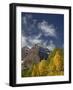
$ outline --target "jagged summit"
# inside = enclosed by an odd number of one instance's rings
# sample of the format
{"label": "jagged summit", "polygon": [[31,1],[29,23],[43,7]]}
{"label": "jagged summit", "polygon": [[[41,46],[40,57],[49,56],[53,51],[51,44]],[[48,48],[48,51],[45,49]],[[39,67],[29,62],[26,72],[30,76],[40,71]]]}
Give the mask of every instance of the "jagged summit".
{"label": "jagged summit", "polygon": [[32,64],[32,62],[35,63],[39,63],[41,61],[39,60],[45,59],[46,61],[50,52],[50,50],[48,50],[48,49],[41,46],[37,44],[36,44],[30,49],[26,46],[22,48],[22,61],[23,61],[22,65],[23,63],[22,68],[28,67],[29,68],[30,68]]}

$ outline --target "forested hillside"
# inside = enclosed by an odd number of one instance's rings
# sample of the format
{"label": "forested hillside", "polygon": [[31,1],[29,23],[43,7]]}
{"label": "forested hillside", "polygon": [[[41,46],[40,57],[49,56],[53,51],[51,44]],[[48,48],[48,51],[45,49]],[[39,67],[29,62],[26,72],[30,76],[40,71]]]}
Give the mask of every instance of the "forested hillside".
{"label": "forested hillside", "polygon": [[51,52],[50,53],[48,56],[47,60],[44,59],[46,58],[44,58],[37,63],[35,63],[33,62],[34,60],[32,62],[31,68],[28,68],[24,70],[22,70],[21,76],[24,77],[29,77],[42,76],[53,76],[60,75],[64,75],[64,53],[63,49],[59,48],[56,48]]}

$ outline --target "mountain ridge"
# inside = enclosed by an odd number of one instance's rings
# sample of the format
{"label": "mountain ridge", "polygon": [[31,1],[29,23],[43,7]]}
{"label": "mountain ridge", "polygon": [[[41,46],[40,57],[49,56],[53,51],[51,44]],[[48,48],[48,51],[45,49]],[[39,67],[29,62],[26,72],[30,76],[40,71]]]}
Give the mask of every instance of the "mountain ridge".
{"label": "mountain ridge", "polygon": [[26,68],[30,68],[32,64],[32,63],[36,63],[35,64],[40,62],[40,60],[45,59],[46,61],[50,52],[50,50],[46,48],[44,48],[40,46],[39,47],[36,43],[31,49],[26,46],[22,48],[22,62],[23,60],[22,65],[22,69]]}

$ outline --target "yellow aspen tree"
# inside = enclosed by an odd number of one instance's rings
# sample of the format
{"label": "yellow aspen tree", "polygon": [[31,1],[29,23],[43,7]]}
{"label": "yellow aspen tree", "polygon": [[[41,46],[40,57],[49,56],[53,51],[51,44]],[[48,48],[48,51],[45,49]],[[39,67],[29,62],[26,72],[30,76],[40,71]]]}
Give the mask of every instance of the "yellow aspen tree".
{"label": "yellow aspen tree", "polygon": [[59,52],[60,51],[57,51],[54,57],[53,61],[55,66],[56,66],[56,70],[59,71],[61,70],[62,66],[62,57]]}
{"label": "yellow aspen tree", "polygon": [[47,75],[48,71],[48,67],[47,62],[46,60],[41,60],[41,62],[39,64],[39,72],[40,76],[44,76]]}

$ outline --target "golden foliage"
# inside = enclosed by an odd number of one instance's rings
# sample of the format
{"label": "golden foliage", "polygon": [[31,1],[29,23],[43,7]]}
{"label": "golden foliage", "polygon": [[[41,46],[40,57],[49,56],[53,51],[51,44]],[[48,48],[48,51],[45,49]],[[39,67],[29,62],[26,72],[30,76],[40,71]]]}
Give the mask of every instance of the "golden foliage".
{"label": "golden foliage", "polygon": [[39,76],[38,64],[35,65],[34,63],[32,71],[32,76]]}
{"label": "golden foliage", "polygon": [[48,67],[47,62],[46,60],[41,60],[41,62],[39,64],[39,72],[40,76],[43,76],[47,74],[48,70],[47,65]]}
{"label": "golden foliage", "polygon": [[33,64],[32,66],[32,70],[31,68],[32,72],[31,70],[31,76],[53,76],[64,75],[64,58],[63,54],[64,54],[60,49],[56,49],[49,55],[47,60],[44,59],[39,62],[38,64]]}
{"label": "golden foliage", "polygon": [[62,69],[62,59],[60,54],[59,51],[57,51],[54,57],[53,61],[55,66],[56,66],[56,70],[59,71]]}
{"label": "golden foliage", "polygon": [[47,65],[47,61],[45,60],[40,60],[42,61],[35,65],[36,64],[34,64],[32,72],[32,76],[43,76],[47,74],[48,70]]}
{"label": "golden foliage", "polygon": [[48,74],[46,75],[53,76],[60,75],[64,75],[64,60],[63,59],[65,58],[63,58],[61,50],[57,49],[58,50],[54,50],[56,51],[52,53],[52,56],[51,54],[49,59],[48,57],[49,65],[48,70]]}
{"label": "golden foliage", "polygon": [[52,71],[48,73],[47,76],[59,76],[57,75],[61,76],[59,75],[64,75],[64,71]]}

